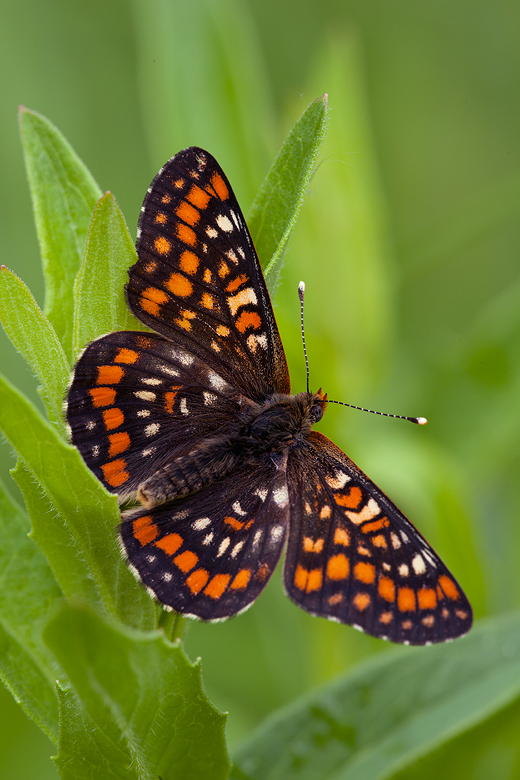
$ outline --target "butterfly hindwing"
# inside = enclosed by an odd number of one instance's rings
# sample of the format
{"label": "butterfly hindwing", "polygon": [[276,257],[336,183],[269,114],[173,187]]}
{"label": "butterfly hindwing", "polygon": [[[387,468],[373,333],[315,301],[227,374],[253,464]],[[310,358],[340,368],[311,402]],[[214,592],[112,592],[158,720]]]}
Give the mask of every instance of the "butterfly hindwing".
{"label": "butterfly hindwing", "polygon": [[190,616],[207,620],[223,619],[243,611],[256,599],[267,583],[278,562],[286,540],[289,508],[285,469],[278,467],[269,459],[262,465],[241,467],[218,483],[218,491],[213,484],[187,497],[154,508],[130,513],[121,525],[121,541],[126,557],[144,584],[163,605]]}
{"label": "butterfly hindwing", "polygon": [[420,644],[443,641],[466,633],[471,625],[472,614],[470,605],[456,581],[433,550],[397,507],[360,471],[346,455],[323,435],[312,431],[306,445],[289,459],[288,478],[291,509],[290,533],[285,566],[285,587],[292,600],[311,613],[349,624],[375,636],[397,642]]}
{"label": "butterfly hindwing", "polygon": [[198,358],[156,334],[139,332],[116,332],[100,338],[88,346],[79,359],[68,395],[67,414],[73,440],[89,467],[110,491],[125,495],[132,492],[166,462],[189,451],[198,440],[232,423],[239,410],[239,394],[217,373]]}
{"label": "butterfly hindwing", "polygon": [[130,270],[126,293],[129,305],[136,317],[151,328],[197,355],[250,397],[257,400],[273,392],[289,392],[289,377],[284,353],[256,252],[242,213],[227,179],[217,162],[207,151],[193,147],[179,153],[166,164],[154,180],[145,198],[140,218],[137,248],[139,260]]}

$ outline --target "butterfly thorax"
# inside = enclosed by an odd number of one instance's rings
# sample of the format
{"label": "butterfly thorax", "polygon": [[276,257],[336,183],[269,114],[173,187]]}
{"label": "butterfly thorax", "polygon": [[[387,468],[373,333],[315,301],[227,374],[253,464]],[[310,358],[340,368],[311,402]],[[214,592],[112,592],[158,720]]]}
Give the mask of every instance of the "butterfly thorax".
{"label": "butterfly thorax", "polygon": [[326,405],[326,396],[319,393],[302,393],[295,395],[273,393],[261,404],[248,401],[243,404],[234,424],[217,435],[213,434],[200,442],[187,454],[176,458],[166,464],[140,486],[137,497],[145,506],[150,507],[199,490],[206,485],[212,484],[225,477],[242,464],[260,464],[267,458],[276,459],[292,448],[297,447],[306,439],[315,423],[321,419]]}

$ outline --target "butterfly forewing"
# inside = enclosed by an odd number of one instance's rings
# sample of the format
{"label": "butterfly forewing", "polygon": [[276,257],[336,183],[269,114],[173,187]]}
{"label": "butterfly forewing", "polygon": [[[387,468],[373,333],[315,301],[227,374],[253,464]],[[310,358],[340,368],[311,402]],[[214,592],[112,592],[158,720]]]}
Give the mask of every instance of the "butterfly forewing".
{"label": "butterfly forewing", "polygon": [[263,466],[242,467],[228,477],[181,500],[157,507],[150,511],[139,510],[124,520],[121,529],[122,545],[128,560],[142,581],[162,604],[188,615],[207,620],[223,619],[243,611],[255,600],[267,583],[278,562],[286,539],[289,511],[285,469],[267,461]]}
{"label": "butterfly forewing", "polygon": [[289,377],[283,349],[258,260],[247,226],[227,178],[214,158],[202,149],[192,147],[178,154],[167,163],[152,183],[144,202],[140,219],[137,248],[139,259],[130,271],[127,295],[129,305],[136,317],[162,335],[184,345],[253,399],[261,399],[273,391],[289,392]]}
{"label": "butterfly forewing", "polygon": [[285,568],[285,587],[291,598],[300,606],[312,613],[355,626],[370,634],[397,642],[420,644],[443,641],[466,633],[472,622],[471,608],[459,585],[433,550],[397,507],[363,474],[348,457],[323,435],[313,431],[306,446],[295,452],[289,461],[288,475],[291,509],[291,526]]}

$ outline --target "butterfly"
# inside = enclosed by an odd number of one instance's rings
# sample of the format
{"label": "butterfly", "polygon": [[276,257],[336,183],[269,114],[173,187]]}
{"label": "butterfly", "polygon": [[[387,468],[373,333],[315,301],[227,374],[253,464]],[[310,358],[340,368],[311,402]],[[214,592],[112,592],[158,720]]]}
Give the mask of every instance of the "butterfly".
{"label": "butterfly", "polygon": [[287,595],[308,613],[351,625],[374,636],[396,642],[421,645],[450,639],[467,633],[473,620],[470,604],[446,566],[402,512],[334,443],[313,428],[325,411],[328,397],[320,391],[291,394],[288,367],[261,268],[248,228],[227,178],[215,159],[201,148],[192,147],[179,152],[158,173],[147,192],[140,215],[137,245],[138,262],[130,268],[126,296],[130,311],[153,332],[112,332],[87,345],[76,366],[66,405],[72,441],[100,482],[122,500],[138,497],[138,506],[122,514],[119,542],[133,572],[164,607],[198,619],[216,621],[239,614],[254,602],[272,575],[285,546],[284,582]]}

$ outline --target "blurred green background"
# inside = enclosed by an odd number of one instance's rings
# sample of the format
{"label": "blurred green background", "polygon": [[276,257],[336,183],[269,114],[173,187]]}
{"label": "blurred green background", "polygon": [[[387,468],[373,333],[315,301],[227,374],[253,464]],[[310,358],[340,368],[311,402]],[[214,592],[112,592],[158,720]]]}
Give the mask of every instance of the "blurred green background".
{"label": "blurred green background", "polygon": [[[313,99],[329,92],[329,131],[305,206],[293,236],[274,304],[297,392],[305,388],[296,286],[302,277],[307,283],[306,322],[312,389],[322,386],[334,398],[384,411],[429,417],[427,428],[331,406],[321,426],[408,514],[445,560],[470,597],[477,617],[511,609],[520,605],[520,426],[519,123],[520,5],[512,0],[392,0],[190,0],[88,0],[82,4],[61,0],[1,0],[0,5],[0,216],[2,228],[2,261],[23,278],[43,305],[43,283],[16,119],[18,103],[43,113],[60,128],[103,188],[115,193],[133,234],[144,192],[160,166],[182,147],[196,144],[210,149],[227,172],[245,213],[289,128]],[[347,628],[308,616],[287,601],[278,574],[254,607],[240,618],[221,625],[189,624],[184,643],[190,658],[201,656],[207,693],[218,708],[230,711],[228,738],[232,747],[272,710],[371,653],[385,651],[388,646]],[[57,777],[48,759],[53,747],[22,714],[6,692],[0,691],[0,761],[2,779]],[[512,777],[511,741],[497,719],[496,727],[505,743],[480,752],[468,777],[490,777],[485,768],[496,753],[494,777]],[[36,398],[34,380],[3,334],[0,341],[2,371],[30,397]],[[473,743],[470,734],[435,760],[463,766]],[[15,462],[5,445],[0,453],[3,474]],[[518,707],[511,707],[504,723],[520,723]]]}

